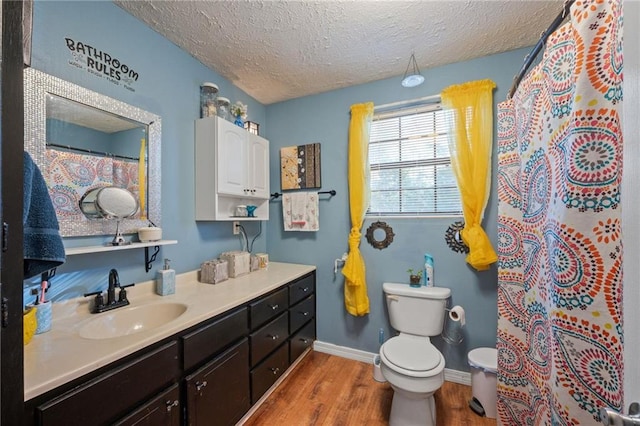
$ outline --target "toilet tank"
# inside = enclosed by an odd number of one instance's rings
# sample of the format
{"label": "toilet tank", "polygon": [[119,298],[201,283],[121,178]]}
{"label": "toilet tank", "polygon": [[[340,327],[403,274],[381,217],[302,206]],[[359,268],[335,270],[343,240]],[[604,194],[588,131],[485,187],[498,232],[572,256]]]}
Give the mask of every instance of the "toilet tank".
{"label": "toilet tank", "polygon": [[442,333],[447,300],[451,293],[450,289],[441,287],[411,287],[407,284],[395,283],[382,283],[389,314],[391,326],[397,331],[421,336],[436,336]]}

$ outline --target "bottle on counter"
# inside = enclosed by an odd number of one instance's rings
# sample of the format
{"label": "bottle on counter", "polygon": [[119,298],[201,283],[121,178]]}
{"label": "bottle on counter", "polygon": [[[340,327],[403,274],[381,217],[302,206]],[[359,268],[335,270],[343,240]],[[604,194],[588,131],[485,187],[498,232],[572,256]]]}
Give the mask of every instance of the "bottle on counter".
{"label": "bottle on counter", "polygon": [[158,271],[158,276],[156,282],[156,293],[161,296],[170,295],[175,293],[175,270],[170,268],[170,259],[164,259],[164,265],[162,270]]}

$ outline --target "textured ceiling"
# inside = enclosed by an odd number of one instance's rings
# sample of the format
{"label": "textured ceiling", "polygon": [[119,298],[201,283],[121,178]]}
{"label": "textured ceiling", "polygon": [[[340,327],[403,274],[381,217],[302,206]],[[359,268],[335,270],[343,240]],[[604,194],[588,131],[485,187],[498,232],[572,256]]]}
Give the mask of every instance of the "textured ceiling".
{"label": "textured ceiling", "polygon": [[263,104],[267,104],[405,74],[410,55],[414,51],[420,70],[533,45],[561,10],[563,0],[544,1],[520,0],[494,1],[426,1],[379,0],[375,1],[161,1],[134,0],[115,2],[120,6]]}

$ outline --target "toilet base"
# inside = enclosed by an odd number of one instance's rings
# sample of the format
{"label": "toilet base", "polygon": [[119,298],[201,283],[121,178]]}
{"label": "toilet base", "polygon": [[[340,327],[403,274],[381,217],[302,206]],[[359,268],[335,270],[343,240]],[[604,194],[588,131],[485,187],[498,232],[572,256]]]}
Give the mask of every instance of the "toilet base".
{"label": "toilet base", "polygon": [[436,409],[434,396],[431,394],[427,397],[423,394],[416,394],[399,391],[394,388],[394,392],[389,420],[389,426],[436,426]]}

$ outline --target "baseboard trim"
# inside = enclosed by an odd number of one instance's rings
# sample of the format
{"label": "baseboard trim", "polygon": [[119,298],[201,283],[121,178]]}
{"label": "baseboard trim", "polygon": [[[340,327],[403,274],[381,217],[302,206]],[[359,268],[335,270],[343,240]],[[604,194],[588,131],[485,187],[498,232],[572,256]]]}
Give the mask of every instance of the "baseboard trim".
{"label": "baseboard trim", "polygon": [[[373,364],[374,357],[378,354],[366,351],[350,348],[316,340],[313,346],[314,351],[325,353],[349,359]],[[471,374],[467,372],[444,368],[444,379],[447,381],[470,386],[471,384]]]}

